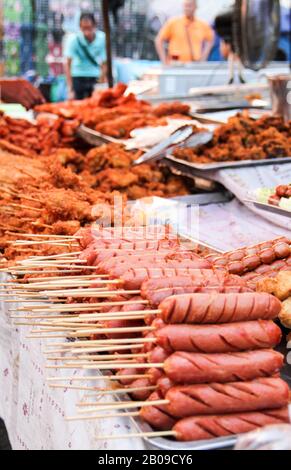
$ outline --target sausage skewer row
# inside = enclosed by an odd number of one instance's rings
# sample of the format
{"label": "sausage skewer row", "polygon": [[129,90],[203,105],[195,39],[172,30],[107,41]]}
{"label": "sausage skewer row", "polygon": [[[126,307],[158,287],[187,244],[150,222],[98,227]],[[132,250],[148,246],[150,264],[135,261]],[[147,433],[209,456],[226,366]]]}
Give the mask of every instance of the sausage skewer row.
{"label": "sausage skewer row", "polygon": [[283,239],[280,241],[269,242],[260,246],[239,250],[230,254],[225,254],[220,257],[209,257],[208,259],[212,262],[214,267],[223,267],[228,270],[232,274],[237,274],[241,275],[250,271],[253,271],[263,265],[270,265],[276,261],[286,259],[290,257],[291,253],[290,240]]}

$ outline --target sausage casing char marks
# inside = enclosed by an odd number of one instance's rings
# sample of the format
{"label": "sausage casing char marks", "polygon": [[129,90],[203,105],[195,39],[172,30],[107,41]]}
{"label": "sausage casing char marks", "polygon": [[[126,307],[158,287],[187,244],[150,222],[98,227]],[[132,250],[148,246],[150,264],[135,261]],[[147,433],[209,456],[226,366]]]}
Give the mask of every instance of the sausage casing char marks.
{"label": "sausage casing char marks", "polygon": [[181,351],[203,353],[221,353],[245,351],[260,349],[272,348],[280,343],[282,335],[281,329],[273,321],[253,321],[234,324],[208,325],[167,325],[154,333],[158,345],[168,352]]}
{"label": "sausage casing char marks", "polygon": [[170,414],[179,418],[201,415],[242,412],[281,408],[288,405],[289,397],[289,388],[287,384],[279,378],[264,378],[249,382],[239,382],[224,384],[215,383],[207,385],[197,385],[177,386],[170,389],[165,395],[165,399],[169,401],[167,408]]}
{"label": "sausage casing char marks", "polygon": [[186,378],[188,384],[202,384],[214,382],[223,383],[239,381],[249,381],[258,378],[269,377],[279,372],[283,366],[284,358],[282,354],[272,350],[258,350],[249,352],[218,354],[204,354],[181,352],[176,352],[167,359],[164,364],[164,369],[167,376],[174,382],[179,384],[184,384]]}
{"label": "sausage casing char marks", "polygon": [[173,428],[173,431],[176,432],[176,438],[180,441],[192,441],[207,440],[227,436],[236,435],[249,432],[262,427],[270,425],[277,425],[285,423],[289,423],[289,414],[288,407],[276,410],[272,410],[223,415],[191,417],[180,420]]}
{"label": "sausage casing char marks", "polygon": [[161,317],[166,323],[175,324],[185,323],[188,324],[212,324],[234,322],[248,321],[262,319],[267,320],[277,318],[281,310],[281,302],[272,295],[264,293],[245,293],[243,294],[186,294],[182,296],[173,296],[163,301],[159,307]]}

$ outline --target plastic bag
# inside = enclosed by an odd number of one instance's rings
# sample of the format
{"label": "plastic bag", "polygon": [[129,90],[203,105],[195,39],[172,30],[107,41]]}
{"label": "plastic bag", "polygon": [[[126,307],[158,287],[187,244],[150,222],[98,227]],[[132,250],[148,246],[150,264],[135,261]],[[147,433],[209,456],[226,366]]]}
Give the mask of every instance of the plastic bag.
{"label": "plastic bag", "polygon": [[243,436],[239,438],[235,448],[235,450],[277,450],[291,450],[291,425],[275,425],[273,426],[269,426],[257,431],[252,432]]}

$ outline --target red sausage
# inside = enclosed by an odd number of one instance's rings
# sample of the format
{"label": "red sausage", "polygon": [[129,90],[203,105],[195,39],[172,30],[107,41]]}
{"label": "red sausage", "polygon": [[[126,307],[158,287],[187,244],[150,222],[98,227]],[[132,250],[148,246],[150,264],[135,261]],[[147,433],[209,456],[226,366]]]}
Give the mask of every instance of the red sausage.
{"label": "red sausage", "polygon": [[[141,409],[140,414],[141,418],[149,424],[155,429],[160,430],[170,430],[176,424],[176,419],[169,414],[166,405],[159,405],[157,406],[146,406]],[[159,392],[155,392],[150,396],[149,401],[155,401],[163,399],[162,395]]]}
{"label": "red sausage", "polygon": [[157,364],[162,363],[168,358],[170,353],[166,351],[163,347],[159,346],[156,346],[150,353],[148,360],[149,363],[155,363]]}
{"label": "red sausage", "polygon": [[158,344],[169,353],[176,351],[212,353],[221,353],[245,351],[259,349],[273,348],[280,343],[282,336],[281,328],[271,321],[252,321],[250,322],[235,323],[216,325],[168,325],[163,328],[156,331],[155,334]]}
{"label": "red sausage", "polygon": [[207,440],[219,437],[234,435],[243,434],[268,425],[276,425],[290,422],[288,407],[277,410],[270,410],[259,412],[251,412],[227,415],[205,416],[186,418],[180,421],[173,427],[173,431],[177,433],[176,436],[177,440],[182,441],[190,441]]}
{"label": "red sausage", "polygon": [[165,398],[169,403],[167,407],[170,413],[178,418],[184,418],[197,415],[203,415],[229,413],[235,413],[280,408],[288,406],[289,396],[289,388],[287,384],[279,378],[264,378],[249,382],[237,382],[225,384],[216,383],[205,385],[176,386],[167,392]]}
{"label": "red sausage", "polygon": [[128,290],[135,290],[140,289],[144,281],[151,279],[166,278],[170,278],[176,276],[189,276],[197,274],[197,269],[188,268],[156,267],[158,268],[148,267],[146,268],[131,268],[120,277],[121,281],[123,281],[123,287]]}
{"label": "red sausage", "polygon": [[204,354],[181,352],[176,352],[167,359],[164,364],[164,369],[167,376],[175,383],[185,383],[186,379],[188,384],[192,384],[218,382],[222,383],[240,381],[249,381],[258,378],[271,376],[279,371],[283,367],[284,355],[272,350],[258,350],[249,352],[218,354]]}
{"label": "red sausage", "polygon": [[174,387],[176,384],[171,381],[166,375],[161,376],[157,382],[158,389],[164,398],[166,394],[172,387]]}
{"label": "red sausage", "polygon": [[134,401],[143,401],[147,400],[150,396],[152,392],[151,390],[146,390],[143,388],[147,388],[151,386],[152,386],[148,378],[142,378],[135,380],[126,387],[131,388],[129,389],[136,388],[136,389],[140,388],[143,390],[138,390],[134,392],[130,392],[130,395]]}
{"label": "red sausage", "polygon": [[175,324],[187,323],[190,324],[210,324],[236,322],[264,319],[272,319],[277,318],[281,310],[281,303],[278,299],[271,295],[266,293],[246,293],[242,294],[188,294],[169,297],[160,304],[159,308],[161,317],[166,323]]}
{"label": "red sausage", "polygon": [[128,386],[133,383],[133,381],[136,379],[124,379],[121,377],[126,376],[132,376],[132,375],[136,376],[144,374],[145,370],[143,369],[121,369],[115,374],[120,378],[119,382],[123,385]]}
{"label": "red sausage", "polygon": [[129,269],[143,268],[150,269],[156,264],[159,268],[168,269],[166,268],[179,269],[208,269],[212,268],[211,264],[207,260],[201,259],[195,259],[191,260],[187,259],[181,261],[171,260],[156,259],[149,260],[145,258],[144,260],[134,262],[128,261],[128,262],[116,267],[109,270],[108,273],[111,278],[115,278],[123,276]]}
{"label": "red sausage", "polygon": [[285,242],[278,242],[273,246],[276,256],[277,259],[282,259],[287,258],[290,256],[291,252],[290,248],[290,244]]}

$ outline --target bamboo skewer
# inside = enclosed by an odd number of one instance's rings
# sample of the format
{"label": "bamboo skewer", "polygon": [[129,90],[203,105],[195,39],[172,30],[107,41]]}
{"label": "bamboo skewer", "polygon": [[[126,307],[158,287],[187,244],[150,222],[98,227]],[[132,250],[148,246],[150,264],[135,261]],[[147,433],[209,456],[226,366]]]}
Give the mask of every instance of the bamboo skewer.
{"label": "bamboo skewer", "polygon": [[46,234],[41,234],[23,233],[19,234],[11,232],[7,232],[10,234],[17,235],[21,238],[49,238],[64,239],[62,238],[68,239],[72,239],[74,240],[81,239],[81,237],[65,235]]}
{"label": "bamboo skewer", "polygon": [[[131,369],[138,369],[163,368],[165,364],[161,363],[129,363],[123,364],[125,363],[120,363],[117,365],[110,363],[109,364],[87,365],[80,366],[79,368],[85,370],[106,370]],[[73,366],[62,365],[60,366],[54,365],[50,365],[45,367],[48,369],[74,369],[77,367]]]}
{"label": "bamboo skewer", "polygon": [[[20,312],[25,311],[38,312],[42,312],[46,313],[51,312],[58,312],[56,313],[65,312],[90,311],[105,307],[114,306],[119,306],[119,305],[123,306],[126,302],[122,301],[120,302],[106,302],[82,304],[58,304],[50,305],[44,304],[43,307],[34,307],[36,306],[18,308],[8,310],[11,312]],[[100,297],[114,297],[120,293],[116,291],[111,294],[107,294],[99,293]],[[133,301],[127,301],[130,302],[135,302]]]}
{"label": "bamboo skewer", "polygon": [[100,411],[106,411],[124,409],[140,408],[145,407],[154,406],[167,405],[171,402],[168,400],[154,400],[152,401],[122,402],[119,403],[113,402],[109,404],[102,404],[99,406],[93,406],[90,408],[79,409],[79,413],[92,413]]}
{"label": "bamboo skewer", "polygon": [[[15,322],[14,325],[17,326],[33,326],[50,327],[55,328],[64,327],[64,329],[75,329],[89,327],[95,325],[94,320],[96,321],[95,317],[90,323],[90,319],[86,321],[75,317],[71,319],[67,317],[67,318],[63,320],[59,319],[55,319],[51,322],[45,321],[47,322],[37,322],[33,321],[29,322]],[[133,321],[138,320],[143,320],[146,316],[140,312],[140,314],[132,315],[126,315],[125,313],[122,315],[102,316],[102,315],[98,318],[99,322],[102,322],[118,320],[124,320],[128,321],[133,320]]]}
{"label": "bamboo skewer", "polygon": [[92,275],[68,276],[61,276],[42,278],[43,277],[29,278],[26,281],[26,282],[31,283],[38,282],[40,279],[44,281],[48,281],[53,280],[51,281],[58,280],[67,280],[72,279],[72,280],[76,279],[83,280],[93,279],[97,277],[96,276],[95,274],[90,274]]}
{"label": "bamboo skewer", "polygon": [[[15,241],[10,242],[14,245],[25,245],[29,246],[40,245],[58,245],[59,241],[60,240],[39,240],[35,241],[25,240],[18,240],[16,241]],[[73,243],[75,242],[71,240],[73,239],[63,238],[65,239],[61,239],[61,242],[65,244],[65,243],[69,246],[80,246],[79,244]]]}
{"label": "bamboo skewer", "polygon": [[62,253],[58,255],[57,254],[53,255],[43,256],[32,256],[27,258],[26,260],[16,261],[17,264],[24,265],[32,261],[48,261],[52,260],[61,259],[73,258],[73,260],[77,259],[76,256],[81,254],[83,252],[70,252],[66,253]]}
{"label": "bamboo skewer", "polygon": [[65,377],[51,377],[46,379],[47,383],[54,382],[61,382],[65,381],[74,382],[97,381],[103,380],[104,381],[108,380],[113,381],[119,381],[122,379],[121,378],[125,380],[133,380],[143,378],[150,378],[150,375],[144,374],[133,374],[131,375],[125,375],[121,377],[114,375],[100,375],[76,377],[77,376]]}
{"label": "bamboo skewer", "polygon": [[130,353],[128,354],[121,354],[115,355],[117,354],[105,355],[82,355],[74,357],[74,356],[67,357],[65,356],[51,357],[47,357],[48,362],[49,361],[64,361],[64,363],[72,361],[72,362],[76,363],[80,360],[89,361],[108,361],[116,359],[119,360],[130,359],[145,358],[149,357],[150,353],[146,353],[134,354]]}
{"label": "bamboo skewer", "polygon": [[89,347],[112,344],[116,345],[119,344],[133,344],[146,343],[150,343],[157,340],[150,338],[128,338],[124,339],[122,338],[119,338],[115,339],[95,340],[91,340],[85,341],[87,340],[69,342],[57,343],[57,342],[52,345],[48,345],[48,347],[53,346],[51,347],[78,348],[83,348],[87,346]]}
{"label": "bamboo skewer", "polygon": [[[28,284],[22,288],[31,289],[37,289],[41,291],[45,290],[49,290],[52,288],[57,292],[61,291],[64,289],[70,288],[72,290],[76,290],[76,288],[80,287],[84,288],[80,291],[85,293],[89,290],[93,292],[96,287],[91,285],[100,284],[118,284],[121,282],[117,279],[110,279],[104,275],[95,275],[88,279],[83,279],[78,280],[77,278],[70,280],[69,278],[64,280],[60,279],[59,281],[55,280],[51,281],[41,281],[41,277],[39,282]],[[89,289],[85,289],[86,286]]]}
{"label": "bamboo skewer", "polygon": [[42,352],[46,355],[55,354],[66,353],[70,352],[71,354],[94,353],[103,352],[131,350],[134,349],[143,349],[144,345],[145,344],[129,344],[127,345],[116,345],[100,347],[90,348],[77,348],[76,350],[72,350],[63,348],[61,349],[49,350],[44,351]]}
{"label": "bamboo skewer", "polygon": [[8,203],[7,206],[11,207],[20,208],[22,210],[29,210],[37,212],[43,212],[43,209],[33,207],[20,204],[12,203]]}
{"label": "bamboo skewer", "polygon": [[42,334],[44,332],[68,331],[68,337],[74,338],[77,337],[86,337],[91,335],[98,334],[125,333],[123,334],[130,333],[137,333],[154,331],[157,329],[154,327],[138,327],[116,328],[105,328],[101,325],[96,325],[91,329],[82,328],[78,330],[70,327],[62,327],[62,329],[56,330],[60,327],[52,327],[41,330],[34,330],[30,333],[34,334],[38,333]]}
{"label": "bamboo skewer", "polygon": [[[160,431],[156,432],[133,433],[113,435],[109,435],[101,436],[97,435],[95,436],[96,440],[107,440],[118,439],[141,438],[151,438],[172,437],[177,437],[177,433],[173,431]],[[100,419],[102,417],[96,417]]]}
{"label": "bamboo skewer", "polygon": [[97,334],[101,332],[102,334],[121,333],[134,333],[132,332],[138,333],[155,331],[157,329],[154,327],[130,327],[126,328],[102,328],[101,330],[97,328],[87,329],[72,332],[70,335],[72,338],[79,337],[85,337],[89,335],[92,335]]}
{"label": "bamboo skewer", "polygon": [[[107,389],[92,390],[92,392],[96,392],[96,393],[88,395],[87,395],[83,398],[91,398],[96,397],[96,398],[108,395],[112,395],[113,394],[119,395],[133,393],[143,391],[152,391],[157,390],[158,386],[149,386],[145,387],[137,387],[117,389],[105,390]],[[80,402],[75,405],[79,407],[92,406],[91,404],[84,402]],[[95,404],[94,402],[93,405]]]}

